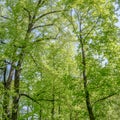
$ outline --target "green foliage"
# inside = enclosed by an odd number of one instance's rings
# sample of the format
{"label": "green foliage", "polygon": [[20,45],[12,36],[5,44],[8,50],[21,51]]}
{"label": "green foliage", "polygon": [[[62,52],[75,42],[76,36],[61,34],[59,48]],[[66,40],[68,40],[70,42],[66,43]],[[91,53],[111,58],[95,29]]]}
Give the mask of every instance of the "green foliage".
{"label": "green foliage", "polygon": [[[15,95],[18,95],[19,101],[18,120],[29,119],[38,119],[43,120],[47,119],[52,120],[85,120],[89,119],[89,116],[85,101],[86,97],[84,86],[84,80],[82,75],[85,68],[87,78],[87,89],[89,93],[91,104],[96,120],[119,119],[119,108],[120,100],[119,102],[120,80],[119,76],[120,72],[119,51],[120,51],[119,44],[118,27],[115,25],[118,21],[115,11],[114,1],[98,0],[49,0],[4,0],[1,5],[2,10],[0,20],[0,92],[0,110],[3,110],[0,114],[0,119],[2,119],[4,111],[3,103],[6,95],[5,92],[8,93],[8,107],[11,115],[12,112],[12,107],[14,103],[13,99]],[[16,89],[19,89],[19,93],[16,93],[14,84],[15,78],[15,71],[19,70],[20,86]],[[13,75],[12,77],[9,92],[5,86],[10,74],[10,68],[11,64],[13,68]],[[82,54],[82,42],[84,47],[86,67],[84,68]],[[20,60],[21,62],[21,66],[16,66]],[[4,79],[5,76],[6,82]]]}

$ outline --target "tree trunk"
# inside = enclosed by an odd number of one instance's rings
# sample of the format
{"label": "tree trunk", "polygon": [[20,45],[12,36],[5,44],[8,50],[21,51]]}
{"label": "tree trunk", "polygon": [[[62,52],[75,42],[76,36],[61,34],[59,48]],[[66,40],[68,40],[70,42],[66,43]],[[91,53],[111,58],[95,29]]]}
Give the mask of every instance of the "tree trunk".
{"label": "tree trunk", "polygon": [[72,112],[70,110],[69,118],[70,116],[70,120],[74,120],[72,118]]}
{"label": "tree trunk", "polygon": [[94,114],[92,108],[90,100],[89,92],[87,86],[87,82],[86,69],[86,59],[84,47],[83,42],[81,37],[80,36],[80,40],[82,55],[82,63],[83,67],[83,71],[82,75],[83,73],[84,86],[85,96],[86,104],[89,115],[90,120],[95,120]]}
{"label": "tree trunk", "polygon": [[42,120],[42,109],[40,108],[39,116],[39,120]]}
{"label": "tree trunk", "polygon": [[17,66],[16,70],[15,71],[15,75],[14,86],[14,90],[15,94],[13,98],[13,102],[12,111],[12,120],[17,120],[18,116],[18,112],[19,102],[19,93],[20,79],[21,65],[21,60],[19,60]]}
{"label": "tree trunk", "polygon": [[85,99],[88,113],[89,113],[89,116],[90,120],[95,120],[94,114],[92,108],[90,99],[89,92],[87,86],[87,79],[86,70],[87,70],[86,66],[86,62],[85,47],[84,46],[85,40],[82,36],[82,29],[81,25],[82,19],[81,14],[77,13],[78,20],[79,26],[79,31],[80,35],[79,33],[78,38],[80,45],[82,57],[82,67],[83,65],[82,73],[84,84]]}
{"label": "tree trunk", "polygon": [[[61,103],[59,102],[58,107],[58,111],[59,119],[61,119]],[[60,90],[59,92],[59,100],[61,99]]]}
{"label": "tree trunk", "polygon": [[51,115],[52,114],[51,116],[51,120],[54,120],[55,106],[55,99],[54,90],[52,96],[53,96],[52,100],[53,98],[52,105]]}

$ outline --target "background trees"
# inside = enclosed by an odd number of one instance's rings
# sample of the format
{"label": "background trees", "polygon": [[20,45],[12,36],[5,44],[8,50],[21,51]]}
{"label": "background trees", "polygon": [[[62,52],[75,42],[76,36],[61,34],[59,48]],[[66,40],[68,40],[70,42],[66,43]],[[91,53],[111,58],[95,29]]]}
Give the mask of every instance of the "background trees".
{"label": "background trees", "polygon": [[62,119],[71,120],[91,119],[89,120],[112,119],[119,119],[119,51],[119,35],[118,37],[119,30],[116,24],[118,21],[115,10],[116,8],[115,1],[108,1],[102,0],[96,1],[92,0],[86,2],[85,0],[81,1],[76,0],[72,1],[68,0],[52,0],[48,1],[44,0],[30,1],[24,0],[20,1],[7,0],[1,1],[0,34],[0,73],[1,77],[0,90],[0,99],[1,119],[6,120],[24,120],[33,119],[42,120],[58,120]]}

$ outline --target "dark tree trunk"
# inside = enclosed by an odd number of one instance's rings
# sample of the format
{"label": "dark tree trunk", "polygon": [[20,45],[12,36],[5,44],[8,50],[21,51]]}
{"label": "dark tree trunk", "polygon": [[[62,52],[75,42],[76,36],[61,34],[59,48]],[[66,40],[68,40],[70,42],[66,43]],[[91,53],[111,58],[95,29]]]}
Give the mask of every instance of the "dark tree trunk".
{"label": "dark tree trunk", "polygon": [[[59,101],[58,109],[59,120],[60,118],[61,120],[61,103]],[[59,92],[59,100],[61,99],[60,90]]]}
{"label": "dark tree trunk", "polygon": [[70,120],[74,120],[72,118],[72,112],[70,110],[69,118],[70,116]]}
{"label": "dark tree trunk", "polygon": [[79,33],[78,38],[80,45],[82,57],[82,67],[83,65],[82,73],[84,84],[85,99],[87,108],[89,115],[90,120],[95,120],[94,114],[92,108],[91,104],[90,97],[87,85],[87,79],[86,70],[87,70],[86,66],[86,62],[85,47],[84,46],[85,42],[85,38],[82,37],[82,26],[81,28],[82,22],[82,17],[80,13],[77,13],[78,20],[79,24],[79,29],[80,35]]}
{"label": "dark tree trunk", "polygon": [[21,60],[19,60],[17,66],[16,70],[15,71],[15,75],[14,86],[14,90],[15,94],[14,92],[15,96],[14,94],[13,99],[12,114],[12,120],[17,120],[18,116],[18,112],[19,102],[19,93],[20,79],[21,65]]}
{"label": "dark tree trunk", "polygon": [[42,109],[40,108],[39,116],[39,120],[42,120]]}
{"label": "dark tree trunk", "polygon": [[86,104],[89,115],[90,120],[95,120],[94,114],[92,108],[90,100],[89,92],[87,86],[87,82],[86,69],[86,59],[84,47],[81,36],[80,39],[80,40],[82,55],[82,60],[83,70],[83,74],[84,86],[85,96]]}
{"label": "dark tree trunk", "polygon": [[58,110],[59,120],[61,117],[61,107],[59,103]]}
{"label": "dark tree trunk", "polygon": [[54,90],[52,96],[53,96],[52,100],[53,98],[52,105],[51,116],[51,120],[54,120],[55,108],[55,99]]}

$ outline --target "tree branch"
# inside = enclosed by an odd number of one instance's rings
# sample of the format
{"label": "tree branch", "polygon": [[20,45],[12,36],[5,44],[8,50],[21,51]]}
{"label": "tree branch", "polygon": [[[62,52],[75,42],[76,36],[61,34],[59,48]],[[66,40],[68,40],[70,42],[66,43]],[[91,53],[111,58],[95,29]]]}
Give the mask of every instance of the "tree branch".
{"label": "tree branch", "polygon": [[40,105],[40,103],[39,102],[28,95],[23,93],[19,94],[19,100],[21,96],[22,97],[23,96],[28,98],[34,102]]}
{"label": "tree branch", "polygon": [[50,99],[38,99],[36,100],[28,95],[23,93],[19,94],[19,100],[21,96],[22,97],[23,96],[28,98],[34,102],[40,105],[41,104],[37,101],[47,101],[52,102],[54,100]]}
{"label": "tree branch", "polygon": [[118,94],[119,93],[114,93],[112,94],[111,94],[102,98],[99,99],[93,103],[93,105],[97,103],[107,99],[113,96]]}
{"label": "tree branch", "polygon": [[55,11],[51,11],[43,14],[37,18],[36,19],[35,21],[37,21],[41,18],[50,14],[56,13],[64,11],[67,11],[65,10],[57,10]]}
{"label": "tree branch", "polygon": [[32,59],[38,70],[43,68],[40,67],[39,66],[34,58],[31,53],[29,54]]}
{"label": "tree branch", "polygon": [[33,42],[36,43],[34,42],[39,42],[45,40],[56,39],[57,37],[58,36],[54,37],[48,37],[40,38]]}
{"label": "tree branch", "polygon": [[52,26],[54,24],[45,24],[47,25],[42,25],[33,27],[31,30],[31,31],[37,28],[48,26]]}
{"label": "tree branch", "polygon": [[91,29],[86,35],[84,38],[84,41],[94,29],[96,26],[101,16],[102,15],[100,15]]}
{"label": "tree branch", "polygon": [[39,5],[41,4],[42,0],[38,0],[37,6],[36,6],[32,19],[32,23],[36,17],[37,11],[38,13]]}
{"label": "tree branch", "polygon": [[22,8],[28,13],[29,19],[30,22],[31,20],[31,14],[29,10],[25,8]]}

